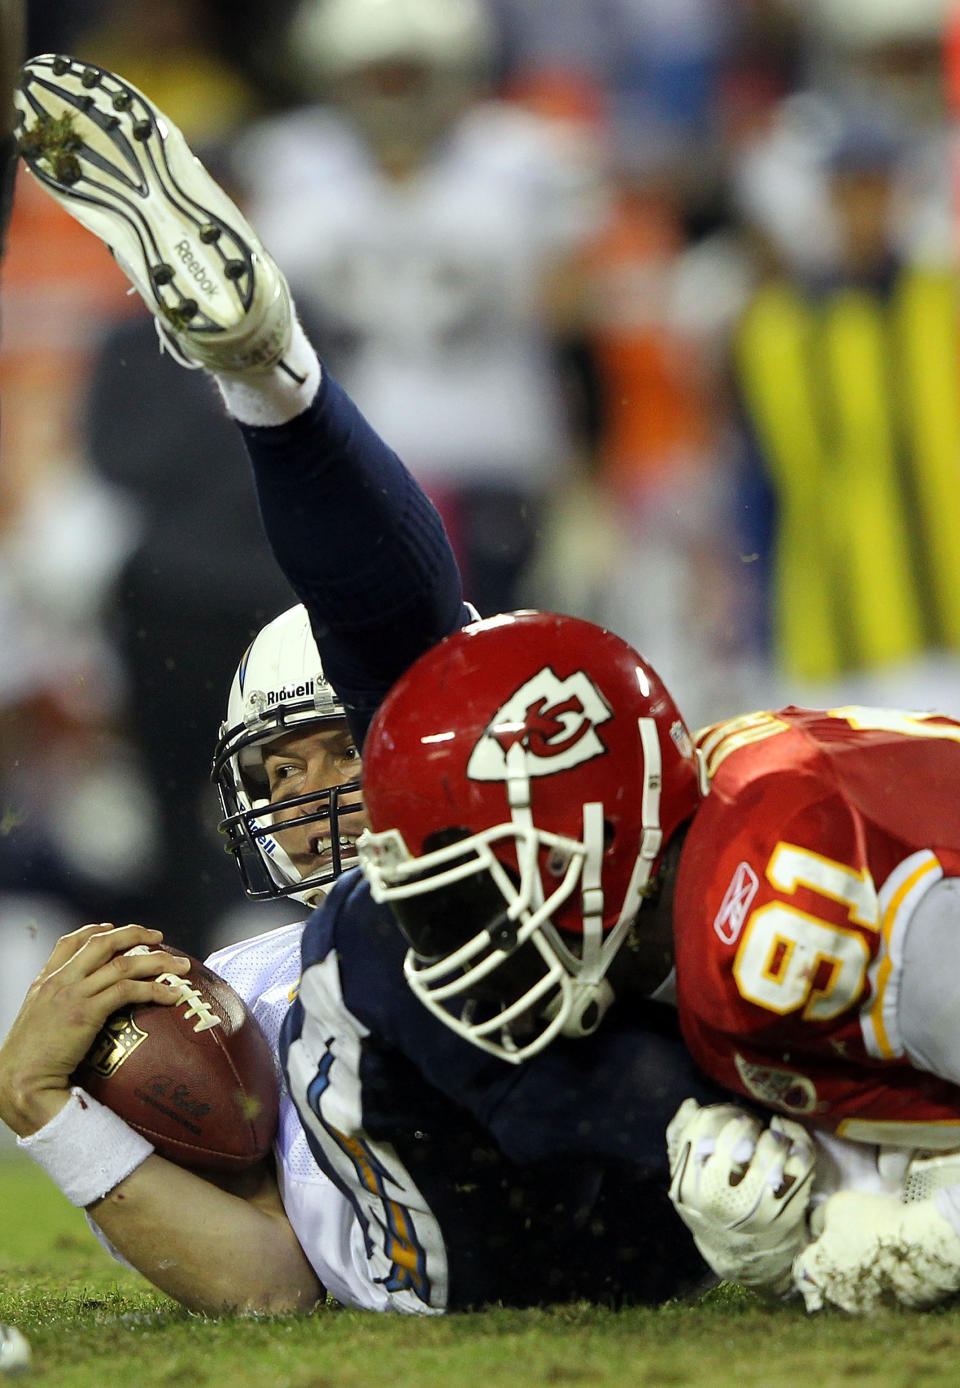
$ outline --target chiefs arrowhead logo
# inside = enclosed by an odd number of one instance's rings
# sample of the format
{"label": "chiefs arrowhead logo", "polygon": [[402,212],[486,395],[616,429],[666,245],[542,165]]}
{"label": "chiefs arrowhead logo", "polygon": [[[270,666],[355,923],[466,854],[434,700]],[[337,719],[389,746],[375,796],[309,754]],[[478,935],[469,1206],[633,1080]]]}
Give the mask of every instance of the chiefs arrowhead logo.
{"label": "chiefs arrowhead logo", "polygon": [[522,685],[497,711],[474,748],[467,769],[468,778],[482,781],[505,780],[507,772],[507,754],[517,745],[524,749],[526,771],[529,776],[547,776],[573,767],[606,753],[607,748],[595,729],[612,716],[612,712],[599,690],[584,672],[579,671],[562,680],[547,666]]}

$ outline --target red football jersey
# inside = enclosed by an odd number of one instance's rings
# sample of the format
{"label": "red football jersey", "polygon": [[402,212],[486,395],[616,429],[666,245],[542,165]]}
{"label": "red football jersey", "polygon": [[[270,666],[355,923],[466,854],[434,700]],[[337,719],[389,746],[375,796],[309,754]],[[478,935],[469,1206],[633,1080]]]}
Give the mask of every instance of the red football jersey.
{"label": "red football jersey", "polygon": [[[857,707],[820,711],[792,708],[743,716],[705,730],[699,738],[712,789],[696,814],[682,853],[674,901],[679,1015],[686,1042],[699,1065],[715,1079],[772,1107],[834,1128],[848,1137],[920,1146],[960,1146],[960,1087],[913,1067],[905,1057],[896,1016],[904,931],[919,900],[942,876],[960,876],[960,723],[945,717]],[[960,971],[960,958],[932,961],[936,967]]]}

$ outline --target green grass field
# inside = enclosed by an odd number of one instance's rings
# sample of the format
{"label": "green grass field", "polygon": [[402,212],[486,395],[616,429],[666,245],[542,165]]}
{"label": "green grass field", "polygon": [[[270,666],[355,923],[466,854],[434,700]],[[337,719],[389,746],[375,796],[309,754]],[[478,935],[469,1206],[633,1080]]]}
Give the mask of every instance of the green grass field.
{"label": "green grass field", "polygon": [[435,1388],[438,1384],[498,1388],[552,1385],[742,1388],[787,1384],[802,1388],[862,1388],[960,1384],[960,1309],[920,1315],[891,1312],[868,1322],[835,1314],[810,1319],[796,1306],[768,1309],[753,1298],[721,1289],[697,1304],[613,1313],[580,1306],[530,1312],[501,1311],[423,1320],[326,1309],[306,1318],[213,1321],[189,1315],[103,1254],[81,1218],[30,1163],[0,1153],[0,1320],[20,1327],[33,1346],[33,1371],[23,1382],[67,1388],[119,1388],[180,1384],[188,1388],[362,1388]]}

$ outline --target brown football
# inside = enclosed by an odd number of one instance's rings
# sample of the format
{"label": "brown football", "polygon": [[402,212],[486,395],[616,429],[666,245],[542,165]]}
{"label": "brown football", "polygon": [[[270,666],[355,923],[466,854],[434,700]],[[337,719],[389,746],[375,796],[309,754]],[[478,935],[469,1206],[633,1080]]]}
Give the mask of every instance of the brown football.
{"label": "brown football", "polygon": [[176,1005],[137,1005],[111,1015],[73,1077],[74,1082],[116,1112],[153,1144],[159,1154],[183,1166],[200,1171],[240,1171],[266,1157],[276,1132],[278,1116],[278,1070],[269,1043],[241,997],[227,983],[193,957],[189,974],[171,983],[181,994]]}

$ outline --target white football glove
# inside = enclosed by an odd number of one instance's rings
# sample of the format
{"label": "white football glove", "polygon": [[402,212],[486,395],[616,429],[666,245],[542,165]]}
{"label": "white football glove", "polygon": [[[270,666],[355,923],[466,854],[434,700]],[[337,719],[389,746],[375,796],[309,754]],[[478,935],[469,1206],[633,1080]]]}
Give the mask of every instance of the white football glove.
{"label": "white football glove", "polygon": [[794,1259],[793,1280],[811,1313],[830,1303],[850,1312],[868,1313],[888,1304],[917,1309],[931,1307],[960,1289],[960,1237],[936,1207],[935,1196],[906,1203],[894,1195],[842,1191],[831,1196],[817,1212],[816,1227],[823,1232]]}
{"label": "white football glove", "polygon": [[779,1295],[792,1291],[791,1269],[797,1253],[809,1239],[806,1217],[814,1174],[815,1150],[813,1140],[801,1125],[776,1115],[766,1128],[755,1116],[731,1104],[701,1107],[694,1099],[685,1100],[667,1129],[667,1147],[671,1173],[670,1198],[708,1265],[720,1278]]}

